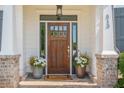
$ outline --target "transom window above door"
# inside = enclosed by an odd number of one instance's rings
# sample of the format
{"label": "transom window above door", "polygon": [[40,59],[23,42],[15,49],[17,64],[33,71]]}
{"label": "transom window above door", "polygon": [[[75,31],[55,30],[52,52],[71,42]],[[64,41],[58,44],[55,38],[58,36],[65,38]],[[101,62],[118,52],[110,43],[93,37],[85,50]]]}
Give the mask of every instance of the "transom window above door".
{"label": "transom window above door", "polygon": [[40,15],[40,20],[45,21],[73,21],[77,21],[77,15],[61,15],[61,18],[58,20],[57,16],[55,15]]}

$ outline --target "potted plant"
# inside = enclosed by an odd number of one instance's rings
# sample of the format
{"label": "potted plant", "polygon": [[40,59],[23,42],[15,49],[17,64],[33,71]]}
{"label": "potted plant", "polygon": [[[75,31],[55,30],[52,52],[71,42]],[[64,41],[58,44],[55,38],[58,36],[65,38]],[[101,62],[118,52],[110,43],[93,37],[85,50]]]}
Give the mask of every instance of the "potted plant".
{"label": "potted plant", "polygon": [[77,77],[82,78],[85,76],[86,72],[86,67],[89,63],[89,58],[87,54],[82,54],[80,53],[78,57],[75,57],[75,64]]}
{"label": "potted plant", "polygon": [[30,62],[31,67],[32,66],[33,73],[33,77],[37,79],[40,78],[42,78],[43,74],[43,69],[45,68],[46,64],[46,60],[44,58],[40,57],[41,58],[35,57],[31,57]]}

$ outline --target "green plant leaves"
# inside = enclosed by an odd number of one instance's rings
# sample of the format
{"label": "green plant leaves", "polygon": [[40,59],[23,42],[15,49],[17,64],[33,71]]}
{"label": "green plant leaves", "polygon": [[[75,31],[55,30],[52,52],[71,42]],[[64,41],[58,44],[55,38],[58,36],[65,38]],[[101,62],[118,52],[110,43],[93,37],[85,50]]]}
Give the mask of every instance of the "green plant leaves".
{"label": "green plant leaves", "polygon": [[120,73],[118,74],[122,75],[122,78],[118,79],[118,81],[116,85],[113,87],[118,88],[124,88],[124,52],[123,52],[121,53],[120,53],[119,58],[118,62],[119,60],[118,64],[118,68]]}
{"label": "green plant leaves", "polygon": [[123,78],[124,78],[124,52],[122,53],[120,53],[119,59],[119,63],[118,67]]}
{"label": "green plant leaves", "polygon": [[114,87],[115,88],[124,88],[124,79],[119,79],[118,82]]}

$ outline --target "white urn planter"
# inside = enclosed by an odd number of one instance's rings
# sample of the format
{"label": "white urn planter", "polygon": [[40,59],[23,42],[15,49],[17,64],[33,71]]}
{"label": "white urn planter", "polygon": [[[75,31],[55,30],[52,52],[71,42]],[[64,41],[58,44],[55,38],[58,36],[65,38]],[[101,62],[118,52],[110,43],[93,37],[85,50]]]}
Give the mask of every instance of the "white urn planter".
{"label": "white urn planter", "polygon": [[39,79],[43,77],[43,69],[44,69],[46,65],[46,61],[45,58],[39,57],[41,58],[35,57],[31,57],[30,62],[30,63],[32,70],[33,74],[32,72],[33,76],[34,79]]}
{"label": "white urn planter", "polygon": [[33,67],[33,78],[35,79],[39,79],[43,77],[43,68],[39,67]]}

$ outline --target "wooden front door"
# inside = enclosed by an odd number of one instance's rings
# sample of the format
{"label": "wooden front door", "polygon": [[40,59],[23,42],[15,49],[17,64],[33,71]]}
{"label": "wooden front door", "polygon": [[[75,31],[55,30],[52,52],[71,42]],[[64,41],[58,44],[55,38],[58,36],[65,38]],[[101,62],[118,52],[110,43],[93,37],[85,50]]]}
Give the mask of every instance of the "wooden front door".
{"label": "wooden front door", "polygon": [[70,24],[68,23],[61,23],[49,22],[48,25],[48,74],[69,74],[70,72],[70,51],[69,53],[70,49]]}

